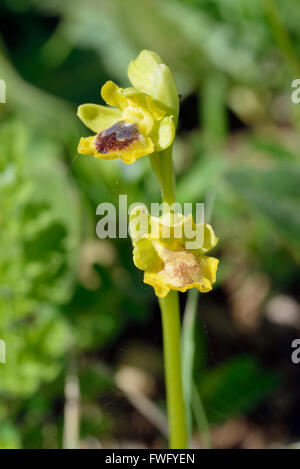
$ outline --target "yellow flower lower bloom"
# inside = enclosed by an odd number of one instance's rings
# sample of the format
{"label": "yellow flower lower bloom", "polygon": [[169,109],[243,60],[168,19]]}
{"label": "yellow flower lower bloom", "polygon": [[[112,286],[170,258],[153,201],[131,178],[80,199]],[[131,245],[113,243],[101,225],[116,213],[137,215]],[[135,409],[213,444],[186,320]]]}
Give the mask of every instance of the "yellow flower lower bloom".
{"label": "yellow flower lower bloom", "polygon": [[[133,259],[136,266],[140,269],[145,271],[144,278],[145,283],[154,287],[157,297],[165,297],[171,289],[183,292],[195,287],[201,292],[207,292],[211,290],[216,278],[218,259],[204,255],[208,251],[214,247],[218,240],[209,224],[195,224],[191,216],[185,217],[179,214],[173,215],[168,214],[158,218],[147,215],[143,222],[139,215],[145,215],[145,209],[137,206],[130,216],[130,232],[134,246]],[[195,233],[202,233],[201,243],[195,249],[187,248],[188,242],[194,240],[190,235],[192,229]]]}
{"label": "yellow flower lower bloom", "polygon": [[111,160],[121,158],[124,163],[130,164],[140,157],[148,155],[156,151],[162,151],[172,144],[175,135],[174,116],[170,115],[156,104],[151,96],[132,88],[122,89],[109,80],[102,88],[101,93],[104,100],[110,107],[93,104],[84,104],[78,108],[78,116],[96,135],[80,139],[78,150],[80,154],[87,154],[99,158]]}

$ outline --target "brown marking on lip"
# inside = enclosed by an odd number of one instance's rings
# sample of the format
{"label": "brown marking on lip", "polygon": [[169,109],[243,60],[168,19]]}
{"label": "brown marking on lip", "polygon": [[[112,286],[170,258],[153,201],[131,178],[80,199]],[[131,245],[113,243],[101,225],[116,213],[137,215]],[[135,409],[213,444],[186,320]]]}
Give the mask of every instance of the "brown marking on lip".
{"label": "brown marking on lip", "polygon": [[103,154],[123,150],[127,148],[136,140],[140,137],[138,130],[137,125],[133,124],[128,124],[123,121],[120,121],[115,124],[99,133],[96,137],[94,145],[97,152]]}
{"label": "brown marking on lip", "polygon": [[196,259],[193,254],[186,251],[172,251],[165,249],[162,254],[163,259],[165,263],[164,269],[161,271],[166,281],[175,285],[179,287],[183,287],[189,284],[199,281],[201,271]]}

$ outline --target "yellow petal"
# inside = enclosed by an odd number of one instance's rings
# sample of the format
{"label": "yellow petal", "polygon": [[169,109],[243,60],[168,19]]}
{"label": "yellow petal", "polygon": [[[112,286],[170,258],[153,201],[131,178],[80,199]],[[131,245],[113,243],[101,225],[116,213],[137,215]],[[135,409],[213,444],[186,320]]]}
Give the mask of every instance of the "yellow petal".
{"label": "yellow petal", "polygon": [[149,285],[153,287],[155,291],[156,296],[160,298],[164,298],[169,293],[170,289],[166,284],[164,280],[160,278],[161,277],[157,274],[153,273],[145,272],[144,277],[144,283]]}
{"label": "yellow petal", "polygon": [[[191,214],[184,218],[184,232],[183,241],[186,248],[199,253],[205,253],[215,247],[218,242],[218,238],[216,237],[212,228],[210,224],[200,223],[196,224],[193,219]],[[192,243],[193,247],[189,248],[189,243]]]}
{"label": "yellow petal", "polygon": [[198,257],[199,264],[203,274],[204,278],[205,278],[210,282],[210,286],[211,286],[215,283],[216,279],[217,268],[218,266],[219,260],[213,257],[203,256]]}
{"label": "yellow petal", "polygon": [[77,114],[78,116],[85,125],[94,132],[98,133],[107,128],[111,126],[118,121],[121,120],[122,114],[119,109],[107,107],[95,104],[84,104],[79,106]]}
{"label": "yellow petal", "polygon": [[122,95],[126,97],[128,103],[127,107],[123,111],[123,119],[129,122],[133,122],[137,124],[140,130],[144,135],[148,135],[152,137],[152,130],[156,121],[160,121],[165,116],[166,112],[155,104],[152,97],[138,91],[132,88],[128,88],[122,91]]}
{"label": "yellow petal", "polygon": [[163,62],[159,55],[154,52],[147,50],[142,50],[139,54],[136,59],[130,62],[128,69],[128,77],[134,87],[139,90],[146,93],[151,95],[152,91],[153,83],[154,72],[157,66]]}
{"label": "yellow petal", "polygon": [[137,242],[142,238],[148,237],[149,229],[149,225],[150,217],[147,208],[144,204],[139,204],[134,206],[130,212],[129,221],[129,231],[132,242],[134,247],[137,246]]}
{"label": "yellow petal", "polygon": [[217,245],[218,241],[218,237],[216,237],[216,236],[211,225],[209,224],[204,224],[204,239],[202,249],[201,247],[202,252],[206,252],[212,249]]}
{"label": "yellow petal", "polygon": [[149,270],[153,272],[158,271],[163,268],[163,263],[157,252],[154,247],[150,239],[146,238],[142,238],[137,241],[133,251],[133,257],[134,263],[136,267],[142,270],[148,271]]}
{"label": "yellow petal", "polygon": [[78,148],[78,152],[81,154],[85,155],[96,156],[96,150],[94,146],[95,136],[91,136],[89,137],[85,137],[87,138],[82,137],[79,142]]}
{"label": "yellow petal", "polygon": [[[156,135],[154,132],[151,135],[151,137],[155,142],[157,151],[161,151],[169,147],[172,143],[174,139],[175,135],[175,128],[173,120],[173,116],[169,116],[164,118],[159,122],[159,124]],[[154,135],[157,139],[156,142],[154,139]]]}
{"label": "yellow petal", "polygon": [[176,85],[172,74],[170,70],[161,58],[161,57],[154,52],[147,50],[143,50],[136,59],[130,62],[128,69],[128,77],[134,87],[139,90],[152,96],[162,107],[175,116],[175,120],[177,123],[177,119],[179,107],[179,100]]}
{"label": "yellow petal", "polygon": [[179,98],[177,88],[172,74],[169,68],[164,64],[160,64],[155,70],[153,80],[153,88],[152,95],[155,100],[172,114],[174,115],[177,122],[177,118],[179,110]]}
{"label": "yellow petal", "polygon": [[122,93],[122,89],[118,87],[115,83],[111,81],[107,81],[103,86],[101,90],[101,95],[104,101],[108,104],[112,106],[114,106],[120,109],[120,110],[124,110],[128,105],[128,102],[126,98]]}
{"label": "yellow petal", "polygon": [[147,109],[151,114],[154,120],[159,120],[163,118],[165,116],[166,112],[165,110],[156,105],[152,97],[147,95],[144,95],[145,102],[145,106]]}
{"label": "yellow petal", "polygon": [[154,125],[153,117],[149,111],[145,108],[141,108],[133,104],[132,105],[128,105],[126,109],[124,109],[123,113],[123,117],[124,121],[134,123],[138,126],[139,132],[144,135],[149,135]]}

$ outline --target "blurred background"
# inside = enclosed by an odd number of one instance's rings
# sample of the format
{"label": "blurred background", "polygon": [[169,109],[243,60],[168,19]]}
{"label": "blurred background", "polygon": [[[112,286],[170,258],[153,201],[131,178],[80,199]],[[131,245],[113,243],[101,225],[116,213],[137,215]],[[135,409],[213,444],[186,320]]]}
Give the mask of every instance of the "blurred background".
{"label": "blurred background", "polygon": [[103,201],[117,203],[119,194],[128,194],[128,203],[158,201],[161,194],[146,157],[129,167],[115,160],[109,163],[76,154],[79,136],[90,134],[75,116],[77,104],[100,101],[100,87],[108,78],[128,87],[126,72],[129,61],[145,48],[157,51],[174,72],[181,97],[181,111],[174,158],[177,176],[177,199],[182,202],[206,202],[206,213],[221,241],[213,254],[221,260],[216,286],[209,294],[181,296],[182,308],[195,319],[192,330],[185,330],[185,346],[196,348],[193,372],[193,443],[194,447],[235,448],[277,448],[294,445],[300,440],[300,364],[292,363],[292,341],[300,336],[299,270],[300,248],[300,180],[299,151],[300,105],[291,103],[292,81],[300,76],[300,3],[296,0],[113,0],[2,0],[0,6],[0,78],[7,83],[7,103],[0,106],[0,338],[6,341],[7,364],[0,364],[0,448],[164,448],[167,444],[160,316],[153,290],[142,282],[142,273],[133,266],[130,240],[100,240],[95,237],[96,206]]}

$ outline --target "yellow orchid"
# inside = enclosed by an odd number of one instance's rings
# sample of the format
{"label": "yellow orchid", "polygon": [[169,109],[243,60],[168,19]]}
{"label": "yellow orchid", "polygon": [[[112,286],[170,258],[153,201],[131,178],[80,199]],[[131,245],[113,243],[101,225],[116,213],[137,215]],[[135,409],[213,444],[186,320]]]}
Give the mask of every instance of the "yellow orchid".
{"label": "yellow orchid", "polygon": [[[168,213],[160,217],[151,217],[143,206],[138,206],[130,214],[130,232],[133,244],[133,257],[136,267],[145,271],[144,278],[145,283],[153,286],[158,297],[163,298],[172,290],[183,292],[195,287],[201,292],[207,292],[211,290],[216,278],[218,259],[203,255],[217,244],[218,240],[209,224],[195,224],[191,214],[185,217],[181,214]],[[202,234],[200,244],[195,248],[191,248],[189,244],[195,242],[197,234]]]}
{"label": "yellow orchid", "polygon": [[124,89],[119,87],[111,81],[106,82],[101,90],[101,95],[107,106],[92,104],[84,104],[78,108],[78,115],[85,125],[94,132],[92,136],[80,139],[78,151],[95,157],[110,160],[120,158],[125,164],[131,164],[141,157],[150,155],[150,162],[161,188],[163,205],[163,216],[150,216],[145,206],[138,205],[131,211],[129,227],[133,245],[133,258],[135,266],[144,271],[144,282],[152,286],[158,298],[162,316],[165,374],[166,379],[170,449],[188,449],[188,432],[186,411],[190,405],[190,396],[184,398],[182,382],[181,359],[180,310],[177,291],[184,292],[195,287],[201,292],[209,292],[216,280],[218,259],[204,255],[217,245],[218,240],[209,224],[195,223],[191,214],[187,216],[177,212],[178,206],[175,201],[175,179],[172,156],[172,145],[178,120],[179,100],[176,85],[171,71],[157,54],[151,51],[143,50],[129,65],[127,73],[132,86]]}
{"label": "yellow orchid", "polygon": [[[144,51],[129,65],[128,74],[131,81],[137,87],[121,88],[111,81],[106,82],[101,90],[101,96],[108,106],[93,104],[84,104],[78,107],[78,115],[85,125],[96,134],[86,138],[81,138],[78,147],[78,153],[87,154],[95,157],[109,160],[121,158],[124,163],[130,164],[140,157],[164,150],[172,144],[175,134],[175,123],[177,119],[176,99],[174,97],[176,87],[170,71],[157,55],[149,51]],[[147,74],[142,74],[147,84],[141,79],[140,72],[142,66],[147,68]]]}

